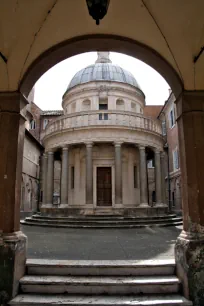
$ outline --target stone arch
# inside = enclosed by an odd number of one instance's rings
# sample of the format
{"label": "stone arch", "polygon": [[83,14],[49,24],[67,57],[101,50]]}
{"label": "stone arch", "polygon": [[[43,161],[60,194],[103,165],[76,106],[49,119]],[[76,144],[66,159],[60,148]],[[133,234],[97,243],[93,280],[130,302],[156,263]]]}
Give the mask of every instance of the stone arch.
{"label": "stone arch", "polygon": [[122,36],[99,34],[93,34],[73,38],[60,43],[50,48],[44,52],[36,59],[33,62],[28,68],[23,77],[19,86],[20,92],[27,96],[37,80],[48,70],[56,64],[65,59],[78,54],[81,53],[100,50],[101,51],[113,51],[123,53],[141,60],[155,69],[160,74],[161,74],[168,83],[177,98],[181,94],[183,87],[182,81],[173,67],[169,63],[169,62],[153,49],[137,41]]}

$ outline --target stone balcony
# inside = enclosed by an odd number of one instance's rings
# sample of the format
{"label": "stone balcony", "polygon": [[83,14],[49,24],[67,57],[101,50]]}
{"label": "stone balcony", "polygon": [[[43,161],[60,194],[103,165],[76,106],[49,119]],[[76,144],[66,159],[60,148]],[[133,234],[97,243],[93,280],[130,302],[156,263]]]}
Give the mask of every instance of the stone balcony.
{"label": "stone balcony", "polygon": [[46,138],[54,134],[67,130],[80,129],[84,129],[92,127],[94,128],[106,126],[112,128],[122,128],[140,130],[153,133],[162,136],[162,128],[160,122],[151,118],[147,117],[137,113],[121,111],[111,110],[98,110],[94,111],[87,111],[81,112],[65,115],[60,117],[48,124],[45,131],[44,138]]}

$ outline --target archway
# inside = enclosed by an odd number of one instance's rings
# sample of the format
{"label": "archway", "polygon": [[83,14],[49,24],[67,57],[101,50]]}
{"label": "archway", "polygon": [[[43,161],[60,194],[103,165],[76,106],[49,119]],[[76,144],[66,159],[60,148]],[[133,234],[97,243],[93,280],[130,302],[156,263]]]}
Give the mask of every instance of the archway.
{"label": "archway", "polygon": [[94,51],[98,50],[103,51],[107,51],[107,50],[126,54],[141,60],[152,67],[160,74],[161,74],[170,86],[176,97],[180,95],[183,89],[183,85],[182,81],[172,66],[156,51],[138,42],[125,37],[113,35],[104,35],[101,34],[97,35],[80,36],[63,42],[58,44],[41,54],[29,67],[23,77],[19,87],[20,91],[26,96],[27,96],[35,83],[46,71],[56,64],[65,59],[78,54],[90,51]]}
{"label": "archway", "polygon": [[[23,95],[27,96],[34,84],[41,75],[58,62],[69,57],[83,52],[96,50],[96,48],[104,51],[107,50],[119,52],[127,54],[142,60],[156,70],[164,77],[171,87],[176,97],[179,97],[183,90],[183,85],[182,81],[176,72],[168,62],[155,51],[144,45],[124,37],[108,35],[91,35],[74,38],[59,44],[40,55],[37,60],[34,61],[25,74],[19,86],[19,90]],[[18,160],[22,158],[22,150],[18,150],[18,146],[16,144],[16,157],[19,152]],[[19,128],[19,122],[16,121],[13,129]],[[20,161],[17,169],[17,176],[19,176],[20,170]],[[182,126],[180,127],[181,138],[183,134]],[[20,99],[18,93],[14,100]],[[187,95],[190,100],[194,97]],[[15,220],[18,221],[18,212]],[[16,199],[17,207],[18,208],[19,203]],[[185,155],[183,158],[183,165],[185,160]],[[16,209],[16,205],[12,213],[12,215]],[[22,137],[22,127],[20,133]],[[14,136],[18,139],[18,135]],[[189,295],[187,291],[185,295]],[[182,145],[185,146],[186,142]],[[199,96],[198,98],[198,104],[199,102]],[[15,164],[18,164],[17,160]],[[192,141],[191,137],[190,144]],[[182,114],[182,109],[180,114]],[[14,231],[16,230],[14,226]]]}

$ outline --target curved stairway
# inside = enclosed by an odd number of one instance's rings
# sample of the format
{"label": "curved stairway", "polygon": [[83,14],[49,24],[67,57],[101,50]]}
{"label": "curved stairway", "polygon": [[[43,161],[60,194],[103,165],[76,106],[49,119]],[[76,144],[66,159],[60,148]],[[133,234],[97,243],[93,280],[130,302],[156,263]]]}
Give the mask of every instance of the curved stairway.
{"label": "curved stairway", "polygon": [[21,224],[25,225],[36,226],[48,227],[71,228],[131,228],[154,227],[158,227],[173,226],[182,225],[182,217],[175,214],[171,214],[160,216],[138,217],[132,217],[116,215],[106,215],[108,216],[100,215],[73,216],[66,217],[62,217],[46,216],[39,214],[35,214],[34,216],[28,217],[21,221]]}
{"label": "curved stairway", "polygon": [[143,306],[192,306],[191,302],[182,296],[182,287],[180,282],[175,273],[175,264],[174,260],[124,261],[84,261],[48,260],[32,259],[27,261],[27,274],[20,281],[20,294],[11,301],[8,305],[17,306],[49,306],[53,305],[70,306]]}

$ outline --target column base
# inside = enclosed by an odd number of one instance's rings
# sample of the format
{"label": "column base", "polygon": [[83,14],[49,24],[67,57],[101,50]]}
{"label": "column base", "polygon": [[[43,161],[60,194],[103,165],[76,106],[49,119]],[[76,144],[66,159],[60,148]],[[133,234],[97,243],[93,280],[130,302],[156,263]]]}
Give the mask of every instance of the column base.
{"label": "column base", "polygon": [[204,231],[202,234],[196,233],[191,233],[183,231],[177,239],[175,247],[175,254],[177,275],[181,281],[183,286],[183,290],[184,296],[188,299],[192,301],[194,306],[200,306],[204,305]]}
{"label": "column base", "polygon": [[17,295],[19,287],[19,281],[21,277],[25,274],[26,262],[26,252],[27,238],[23,233],[19,231],[20,232],[15,232],[7,234],[2,234],[3,242],[0,246],[0,305],[7,305],[8,301]]}
{"label": "column base", "polygon": [[69,204],[59,204],[59,206],[57,207],[62,208],[68,208],[69,206]]}
{"label": "column base", "polygon": [[168,205],[164,203],[157,203],[153,206],[156,207],[168,207]]}
{"label": "column base", "polygon": [[140,202],[139,207],[150,207],[148,203],[141,203]]}

